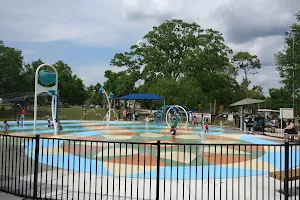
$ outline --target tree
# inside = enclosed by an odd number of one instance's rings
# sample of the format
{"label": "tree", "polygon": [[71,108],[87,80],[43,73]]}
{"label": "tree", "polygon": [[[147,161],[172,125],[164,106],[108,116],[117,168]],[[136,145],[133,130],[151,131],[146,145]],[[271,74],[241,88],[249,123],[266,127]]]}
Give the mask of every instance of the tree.
{"label": "tree", "polygon": [[15,92],[20,92],[21,88],[23,88],[22,81],[25,79],[22,75],[24,70],[23,67],[23,58],[22,53],[21,51],[14,48],[5,46],[3,42],[3,41],[0,40],[0,69],[1,73],[0,80],[0,94]]}
{"label": "tree", "polygon": [[[258,59],[256,55],[251,55],[250,53],[246,52],[239,52],[235,54],[231,60],[231,61],[236,67],[236,71],[243,71],[244,75],[244,80],[247,81],[248,81],[248,75],[257,73],[257,70],[261,68],[261,64],[259,59]],[[247,87],[249,85],[248,83]]]}
{"label": "tree", "polygon": [[292,97],[291,96],[289,92],[286,88],[282,87],[278,89],[276,88],[270,88],[269,91],[269,95],[270,95],[266,100],[266,106],[269,108],[274,109],[278,109],[286,107],[291,107],[292,105],[292,103],[286,100]]}
{"label": "tree", "polygon": [[24,68],[24,76],[26,80],[24,84],[27,88],[27,91],[34,91],[35,80],[35,76],[36,70],[40,65],[44,63],[41,59],[39,59],[35,61],[30,62],[32,63],[30,64],[26,64]]}
{"label": "tree", "polygon": [[104,84],[104,88],[109,92],[113,92],[115,96],[119,96],[128,94],[133,92],[135,87],[135,84],[139,78],[140,74],[138,71],[132,71],[131,73],[125,72],[127,71],[117,72],[113,72],[110,70],[106,70],[105,72],[105,76],[107,79],[107,80]]}
{"label": "tree", "polygon": [[[187,23],[177,19],[166,21],[159,26],[154,28],[143,37],[141,42],[130,47],[130,51],[116,54],[111,61],[111,65],[125,68],[125,70],[118,75],[124,73],[128,76],[135,73],[138,77],[133,74],[134,80],[141,80],[143,84],[138,91],[148,92],[152,91],[164,97],[170,102],[187,104],[192,107],[197,105],[201,101],[207,101],[215,95],[221,98],[222,95],[229,96],[232,92],[232,86],[234,88],[235,80],[231,78],[235,73],[235,68],[229,63],[228,55],[232,52],[230,48],[225,45],[223,35],[217,31],[210,29],[205,30],[195,23]],[[118,87],[116,81],[105,83],[111,87]],[[118,80],[115,74],[115,78],[111,78],[111,80]],[[131,87],[133,82],[129,80]],[[189,96],[195,98],[187,98],[187,94]],[[215,85],[216,82],[221,85]],[[185,93],[186,95],[180,95]]]}
{"label": "tree", "polygon": [[76,75],[72,75],[72,71],[70,66],[66,64],[62,61],[58,61],[53,65],[56,69],[58,74],[58,83],[59,97],[62,102],[70,104],[81,104],[86,100],[87,96],[87,94],[85,90],[85,87],[81,79]]}
{"label": "tree", "polygon": [[276,66],[281,78],[282,78],[282,82],[286,87],[286,88],[292,95],[293,83],[295,84],[295,89],[299,88],[300,86],[300,31],[300,11],[296,14],[296,18],[298,22],[294,24],[289,28],[292,29],[288,32],[286,32],[285,44],[284,49],[276,54],[275,55],[275,62]]}
{"label": "tree", "polygon": [[103,105],[103,95],[100,95],[99,93],[99,89],[102,87],[100,83],[95,84],[97,85],[92,85],[87,88],[87,93],[88,97],[85,102],[86,104],[90,104]]}

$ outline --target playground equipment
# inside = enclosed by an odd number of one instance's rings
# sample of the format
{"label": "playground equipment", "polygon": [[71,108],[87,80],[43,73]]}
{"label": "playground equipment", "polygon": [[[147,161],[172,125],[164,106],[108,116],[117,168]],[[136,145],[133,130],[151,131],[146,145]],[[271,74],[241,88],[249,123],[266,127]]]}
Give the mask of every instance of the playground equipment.
{"label": "playground equipment", "polygon": [[104,93],[106,97],[108,104],[108,112],[107,112],[105,117],[107,120],[107,125],[108,127],[111,117],[111,111],[112,109],[115,114],[115,116],[117,116],[115,112],[111,107],[111,104],[110,99],[113,99],[114,95],[111,91],[109,95],[109,97],[107,94],[104,88],[101,87],[99,90],[99,94],[102,95]]}
{"label": "playground equipment", "polygon": [[[34,130],[36,130],[37,109],[37,98],[38,94],[46,92],[47,93],[52,96],[51,110],[53,123],[54,125],[55,132],[57,132],[57,128],[56,123],[58,119],[58,92],[57,94],[58,88],[58,75],[56,69],[52,66],[48,64],[42,64],[36,69],[35,78],[35,85],[34,106]],[[52,68],[54,72],[50,71],[46,71],[40,69],[43,67],[47,67],[45,66]],[[40,85],[39,82],[40,82],[45,85],[53,85],[48,87]]]}
{"label": "playground equipment", "polygon": [[189,110],[186,106],[172,105],[164,105],[157,110],[156,115],[156,124],[159,126],[165,122],[168,127],[172,126],[170,124],[181,127],[185,127],[188,125],[189,117],[187,110],[188,109]]}

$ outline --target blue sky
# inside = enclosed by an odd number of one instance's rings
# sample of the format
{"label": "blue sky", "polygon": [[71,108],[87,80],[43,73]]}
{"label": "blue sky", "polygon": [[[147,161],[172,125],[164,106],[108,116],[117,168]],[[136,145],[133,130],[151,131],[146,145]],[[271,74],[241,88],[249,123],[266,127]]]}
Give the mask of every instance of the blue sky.
{"label": "blue sky", "polygon": [[[22,50],[25,62],[30,62],[39,58],[50,64],[60,60],[70,65],[74,73],[83,79],[86,85],[105,82],[104,71],[108,69],[119,72],[119,68],[108,66],[115,53],[126,51],[133,44],[137,43],[153,26],[157,26],[165,20],[173,18],[179,18],[189,22],[196,22],[204,28],[212,28],[224,33],[226,44],[235,51],[247,51],[258,56],[262,63],[262,68],[257,75],[250,77],[252,84],[263,85],[265,95],[270,87],[280,87],[280,79],[274,65],[274,54],[283,48],[284,33],[295,20],[294,14],[298,12],[300,5],[300,0],[263,0],[250,0],[246,1],[234,0],[213,0],[209,1],[201,0],[99,0],[82,1],[76,0],[56,0],[48,1],[32,0],[28,1],[8,0],[1,0],[0,5],[0,38],[5,44]],[[241,75],[237,79],[241,81]]]}

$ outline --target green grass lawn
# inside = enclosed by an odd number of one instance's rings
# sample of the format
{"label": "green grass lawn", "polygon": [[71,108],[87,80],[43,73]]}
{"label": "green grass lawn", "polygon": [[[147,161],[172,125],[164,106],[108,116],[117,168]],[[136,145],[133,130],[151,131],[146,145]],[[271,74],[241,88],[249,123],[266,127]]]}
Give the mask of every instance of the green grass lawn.
{"label": "green grass lawn", "polygon": [[[103,119],[105,115],[105,109],[102,108],[86,109],[79,107],[75,107],[77,108],[71,107],[73,108],[59,108],[59,118],[62,120],[79,120],[83,119],[84,120],[103,120]],[[0,111],[0,119],[1,121],[6,120],[15,120],[15,114],[20,115],[20,110],[15,113],[16,112],[8,109],[10,108],[8,108],[3,111]],[[46,119],[46,115],[51,115],[51,111],[50,107],[39,107],[37,120],[42,120]],[[33,111],[29,111],[27,115],[25,117],[26,120],[33,120]],[[112,114],[111,112],[111,119],[115,119],[113,112]],[[119,115],[119,110],[116,110],[116,114]]]}

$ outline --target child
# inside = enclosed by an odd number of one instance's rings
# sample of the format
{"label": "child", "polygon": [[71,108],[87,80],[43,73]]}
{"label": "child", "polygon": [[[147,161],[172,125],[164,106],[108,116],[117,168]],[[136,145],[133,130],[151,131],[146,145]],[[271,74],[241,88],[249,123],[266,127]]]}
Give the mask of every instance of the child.
{"label": "child", "polygon": [[51,120],[49,115],[45,116],[47,117],[48,127],[49,128],[51,128]]}
{"label": "child", "polygon": [[4,120],[3,125],[2,127],[4,131],[4,136],[5,134],[8,135],[9,123],[8,125],[7,120]]}
{"label": "child", "polygon": [[27,113],[26,109],[23,109],[21,112],[21,118],[20,116],[21,122],[21,128],[23,128],[24,124],[25,117],[25,113],[26,115]]}
{"label": "child", "polygon": [[273,119],[271,121],[271,133],[275,133],[275,129],[276,121],[274,116]]}
{"label": "child", "polygon": [[172,140],[174,144],[176,142],[175,138],[176,134],[176,130],[174,126],[172,126],[170,130],[170,134],[172,134]]}
{"label": "child", "polygon": [[59,135],[61,135],[61,133],[63,129],[63,128],[59,120],[57,122],[57,130]]}
{"label": "child", "polygon": [[17,127],[19,127],[20,123],[20,116],[17,116],[16,120],[17,122]]}
{"label": "child", "polygon": [[197,124],[197,118],[198,117],[194,116],[193,115],[192,124],[193,130]]}
{"label": "child", "polygon": [[208,133],[208,127],[209,129],[208,124],[208,119],[206,119],[205,126],[205,133]]}

